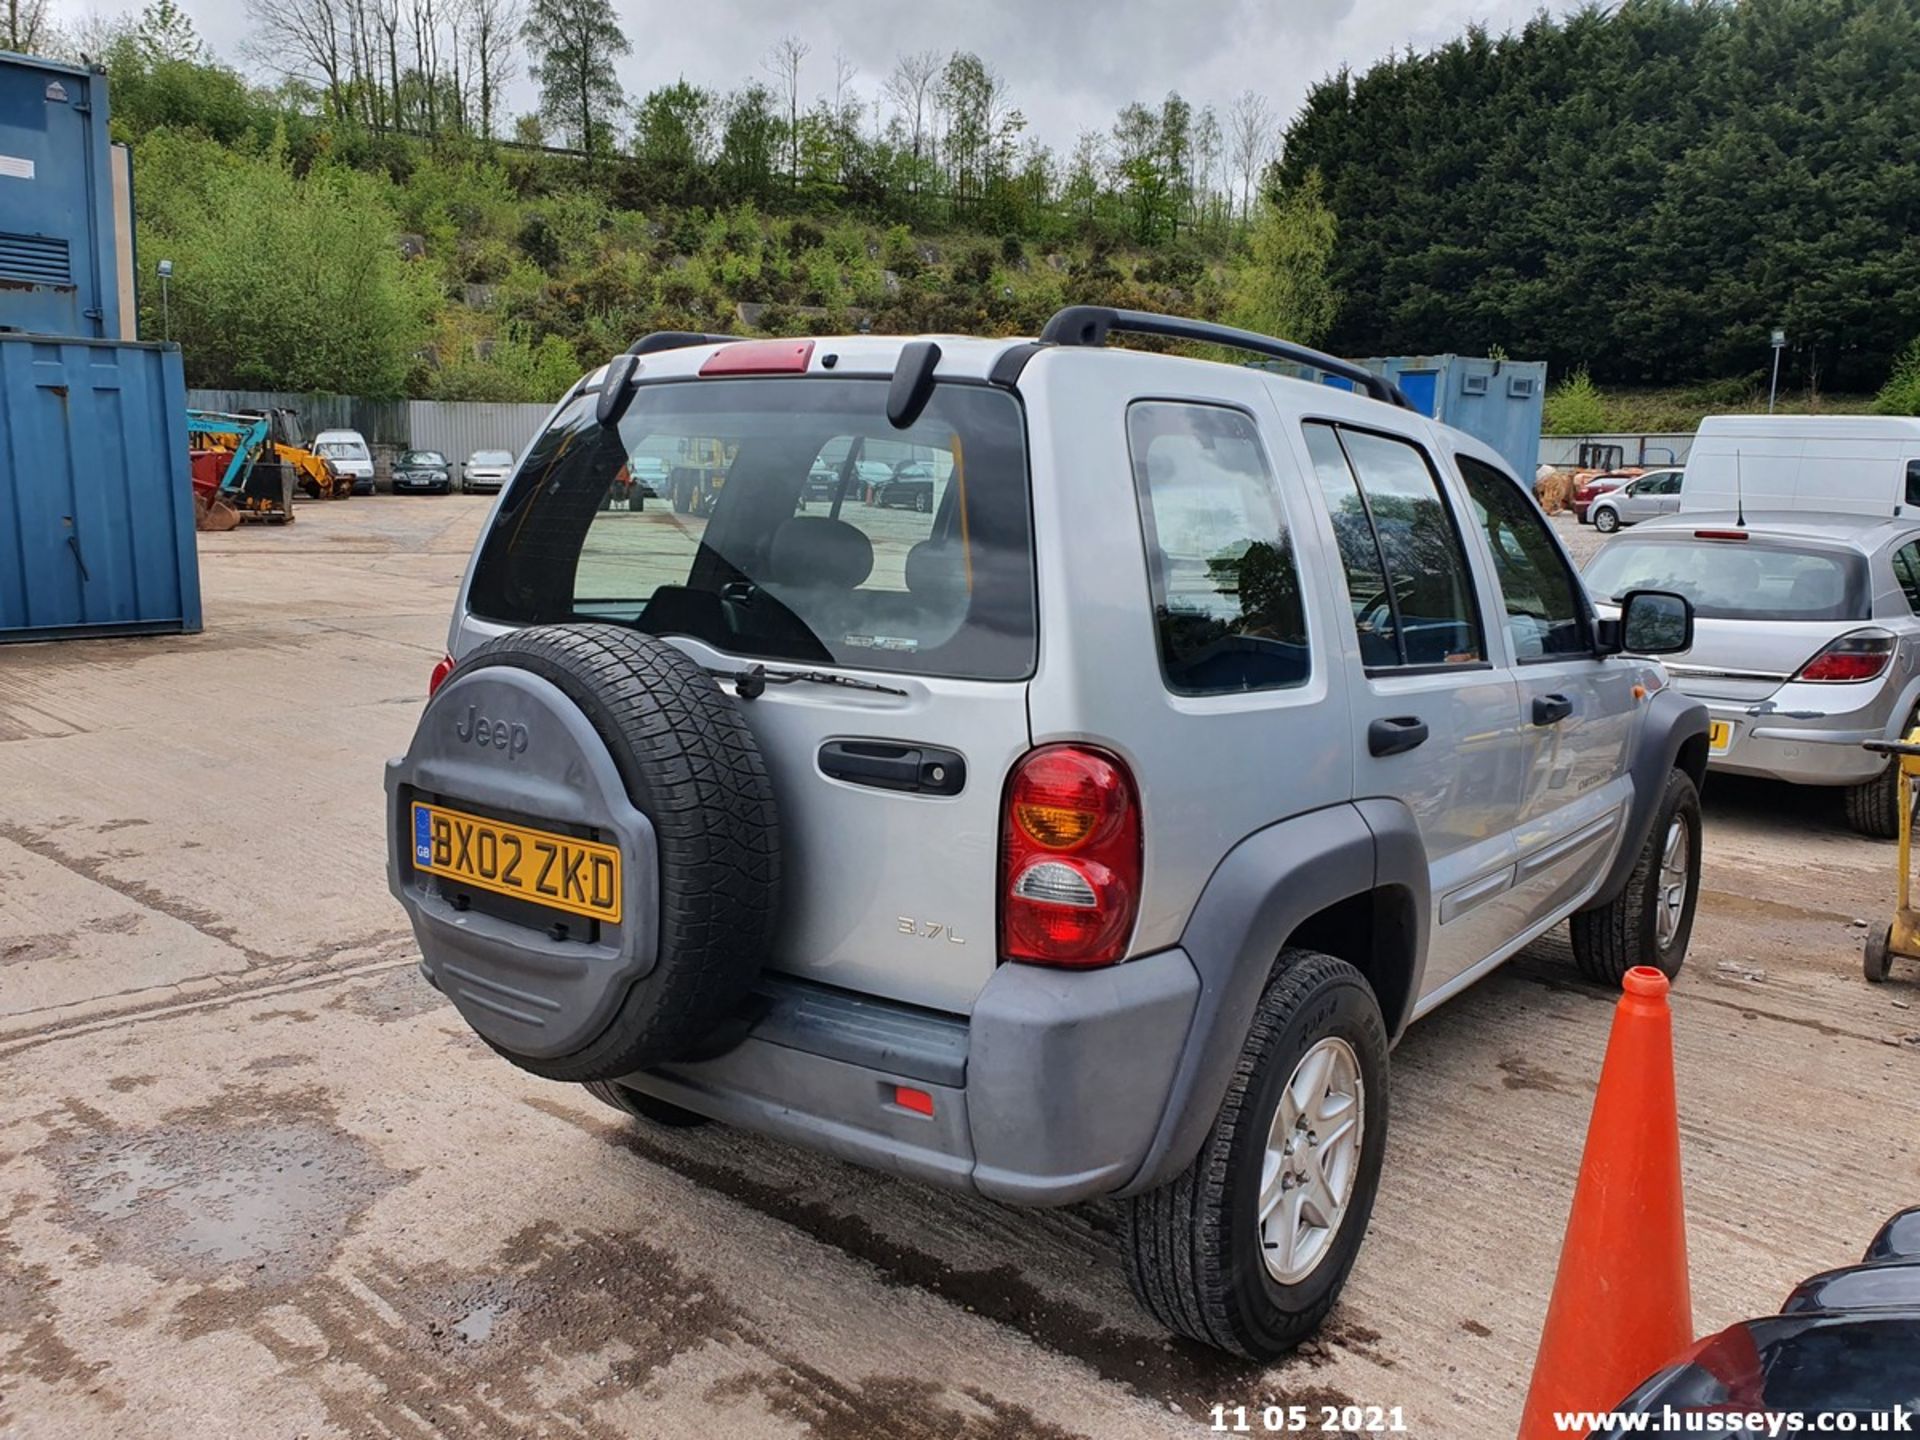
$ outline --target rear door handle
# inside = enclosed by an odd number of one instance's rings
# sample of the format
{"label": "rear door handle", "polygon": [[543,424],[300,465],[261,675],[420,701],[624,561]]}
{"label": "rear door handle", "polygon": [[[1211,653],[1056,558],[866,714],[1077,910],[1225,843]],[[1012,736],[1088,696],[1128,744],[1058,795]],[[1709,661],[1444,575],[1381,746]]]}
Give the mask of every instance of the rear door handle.
{"label": "rear door handle", "polygon": [[1373,757],[1383,757],[1406,752],[1416,748],[1425,742],[1429,735],[1429,726],[1417,717],[1404,716],[1375,719],[1368,726],[1368,748]]}
{"label": "rear door handle", "polygon": [[1569,697],[1557,693],[1533,697],[1532,706],[1532,723],[1537,726],[1551,725],[1567,718],[1573,713],[1573,704]]}
{"label": "rear door handle", "polygon": [[817,759],[822,774],[848,783],[911,793],[946,796],[959,794],[965,784],[965,761],[957,752],[937,747],[868,740],[842,740],[823,743]]}

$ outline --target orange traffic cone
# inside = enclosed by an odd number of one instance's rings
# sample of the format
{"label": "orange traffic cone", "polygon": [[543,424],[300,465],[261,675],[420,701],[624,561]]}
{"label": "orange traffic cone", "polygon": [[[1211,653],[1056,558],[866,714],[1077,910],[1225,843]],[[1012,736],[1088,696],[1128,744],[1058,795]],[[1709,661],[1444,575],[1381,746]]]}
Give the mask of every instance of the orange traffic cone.
{"label": "orange traffic cone", "polygon": [[1627,972],[1607,1047],[1566,1235],[1519,1434],[1522,1440],[1565,1435],[1555,1424],[1555,1411],[1607,1410],[1691,1344],[1692,1329],[1667,977],[1654,968],[1635,967]]}

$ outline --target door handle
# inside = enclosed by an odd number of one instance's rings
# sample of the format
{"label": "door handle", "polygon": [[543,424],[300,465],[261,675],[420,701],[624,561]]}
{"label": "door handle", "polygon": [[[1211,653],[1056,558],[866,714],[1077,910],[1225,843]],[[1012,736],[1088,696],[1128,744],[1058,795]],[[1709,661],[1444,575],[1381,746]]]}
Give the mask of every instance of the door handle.
{"label": "door handle", "polygon": [[1532,723],[1537,726],[1551,725],[1567,718],[1573,713],[1573,704],[1569,697],[1558,693],[1535,696],[1532,702]]}
{"label": "door handle", "polygon": [[964,787],[966,775],[965,761],[958,752],[936,747],[876,741],[849,741],[829,741],[820,748],[817,762],[822,773],[851,784],[914,793],[944,796],[958,795]]}
{"label": "door handle", "polygon": [[1429,726],[1417,717],[1404,716],[1375,719],[1368,726],[1368,746],[1370,754],[1375,757],[1383,757],[1406,752],[1416,748],[1425,742],[1429,735]]}

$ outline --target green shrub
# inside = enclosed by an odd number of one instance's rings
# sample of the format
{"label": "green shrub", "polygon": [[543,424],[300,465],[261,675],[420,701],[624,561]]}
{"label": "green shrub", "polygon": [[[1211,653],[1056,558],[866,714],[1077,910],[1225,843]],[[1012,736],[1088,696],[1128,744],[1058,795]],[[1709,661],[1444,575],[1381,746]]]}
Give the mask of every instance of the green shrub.
{"label": "green shrub", "polygon": [[1915,338],[1897,360],[1886,383],[1874,399],[1874,408],[1878,413],[1894,415],[1920,415],[1920,338]]}
{"label": "green shrub", "polygon": [[1584,366],[1573,372],[1551,389],[1544,402],[1543,429],[1548,434],[1571,435],[1606,433],[1609,429],[1609,417],[1605,400]]}

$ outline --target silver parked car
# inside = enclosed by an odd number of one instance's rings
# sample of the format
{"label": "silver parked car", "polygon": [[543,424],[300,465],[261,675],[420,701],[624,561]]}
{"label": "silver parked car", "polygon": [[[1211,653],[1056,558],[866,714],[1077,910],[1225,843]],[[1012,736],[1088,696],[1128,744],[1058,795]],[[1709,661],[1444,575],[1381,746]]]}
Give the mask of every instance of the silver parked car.
{"label": "silver parked car", "polygon": [[1586,566],[1587,586],[1599,602],[1647,587],[1684,593],[1694,604],[1697,620],[1693,648],[1665,664],[1677,687],[1707,703],[1711,718],[1709,768],[1815,786],[1844,787],[1848,821],[1866,835],[1889,839],[1897,829],[1897,782],[1893,766],[1860,746],[1867,739],[1896,739],[1909,728],[1920,700],[1920,519],[1778,513],[1748,514],[1691,513],[1655,521],[1606,545]]}
{"label": "silver parked car", "polygon": [[1589,507],[1587,518],[1601,532],[1610,533],[1626,525],[1639,523],[1679,511],[1684,469],[1671,468],[1649,471],[1624,485],[1600,495]]}
{"label": "silver parked car", "polygon": [[[674,332],[647,337],[574,386],[504,492],[461,589],[434,689],[407,753],[388,765],[389,886],[412,920],[427,976],[503,1059],[658,1125],[721,1121],[1012,1205],[1120,1199],[1123,1253],[1138,1298],[1174,1331],[1251,1357],[1301,1342],[1329,1311],[1364,1236],[1385,1153],[1390,1044],[1412,1023],[1569,918],[1575,963],[1615,989],[1629,965],[1681,966],[1697,894],[1707,715],[1644,657],[1686,648],[1692,620],[1684,597],[1644,591],[1600,622],[1551,526],[1494,449],[1422,416],[1387,382],[1339,359],[1199,321],[1072,306],[1032,340],[863,336],[735,342]],[[807,505],[807,489],[851,444],[950,457],[925,506]],[[642,451],[727,457],[697,526],[670,508],[605,509],[626,457]],[[1243,366],[1107,346],[1123,331],[1228,345],[1342,375],[1359,394]]]}
{"label": "silver parked car", "polygon": [[470,455],[461,468],[460,486],[462,493],[487,492],[498,491],[512,471],[515,456],[507,450],[477,450]]}

